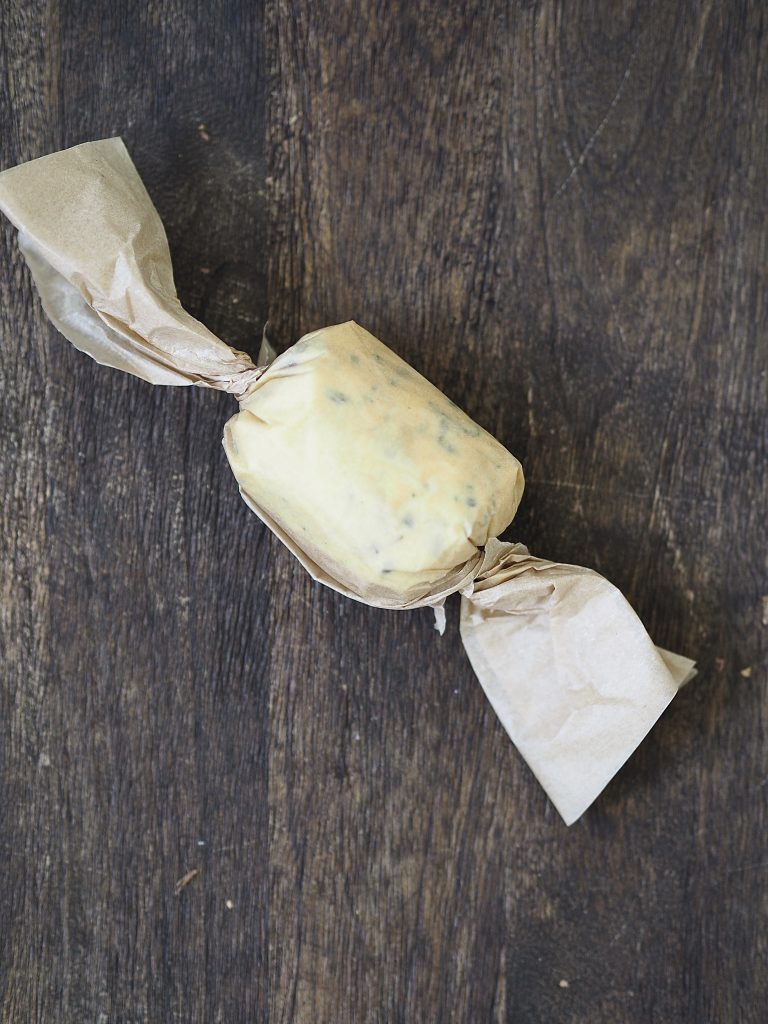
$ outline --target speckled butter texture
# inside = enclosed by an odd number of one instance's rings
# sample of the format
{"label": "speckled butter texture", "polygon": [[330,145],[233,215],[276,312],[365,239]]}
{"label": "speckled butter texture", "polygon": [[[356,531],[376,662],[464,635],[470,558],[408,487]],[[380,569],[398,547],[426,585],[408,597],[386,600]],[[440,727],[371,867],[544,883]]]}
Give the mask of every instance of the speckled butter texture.
{"label": "speckled butter texture", "polygon": [[513,519],[523,491],[523,474],[519,462],[496,440],[397,355],[356,323],[350,322],[313,332],[276,359],[240,404],[241,411],[226,425],[224,444],[233,472],[244,494],[269,513],[282,529],[348,588],[357,592],[373,586],[390,591],[393,598],[408,599],[433,588],[441,579],[474,556],[490,538],[498,536]]}

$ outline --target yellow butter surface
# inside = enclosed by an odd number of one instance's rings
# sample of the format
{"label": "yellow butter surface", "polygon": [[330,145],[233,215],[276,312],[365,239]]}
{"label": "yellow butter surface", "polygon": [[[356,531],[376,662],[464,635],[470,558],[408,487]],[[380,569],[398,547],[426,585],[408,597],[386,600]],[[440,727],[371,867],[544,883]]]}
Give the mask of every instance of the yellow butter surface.
{"label": "yellow butter surface", "polygon": [[229,462],[242,491],[325,570],[354,592],[364,596],[373,588],[405,601],[421,596],[474,556],[487,541],[501,533],[514,517],[523,489],[522,466],[508,451],[402,359],[353,321],[310,333],[276,359],[241,402],[241,411],[226,424],[224,443]]}

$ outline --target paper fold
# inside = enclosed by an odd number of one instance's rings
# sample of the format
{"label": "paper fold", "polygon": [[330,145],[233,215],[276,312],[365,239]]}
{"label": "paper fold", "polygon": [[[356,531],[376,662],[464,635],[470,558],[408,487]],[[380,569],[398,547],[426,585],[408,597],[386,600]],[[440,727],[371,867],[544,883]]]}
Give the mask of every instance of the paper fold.
{"label": "paper fold", "polygon": [[19,241],[50,319],[72,344],[102,364],[128,372],[154,384],[181,386],[195,384],[240,394],[260,375],[248,356],[232,349],[186,312],[177,298],[168,246],[163,225],[121,139],[115,138],[83,145],[30,162],[0,174],[0,208],[19,229]]}
{"label": "paper fold", "polygon": [[[332,565],[320,563],[283,530],[269,513],[243,492],[244,499],[318,581],[354,599],[388,608],[434,607],[439,625],[444,624],[443,602],[450,593],[461,592],[461,635],[472,666],[504,727],[567,823],[575,822],[630,755],[693,671],[693,661],[655,648],[641,623],[620,592],[594,571],[532,558],[524,547],[492,540],[472,560],[447,570],[438,587],[421,599],[399,604],[373,590],[352,592],[335,578]],[[50,319],[73,345],[100,363],[134,374],[153,384],[205,386],[225,390],[241,398],[266,370],[224,343],[183,310],[176,295],[167,240],[158,215],[121,140],[109,139],[48,156],[0,174],[0,207],[19,229],[19,241]],[[262,360],[274,357],[265,336]]]}
{"label": "paper fold", "polygon": [[479,681],[509,735],[568,825],[585,811],[649,731],[693,669],[693,662],[675,655],[668,661],[652,642],[639,619],[620,591],[592,570],[532,558],[523,546],[493,542],[485,550],[492,563],[463,593],[460,625],[463,643]]}

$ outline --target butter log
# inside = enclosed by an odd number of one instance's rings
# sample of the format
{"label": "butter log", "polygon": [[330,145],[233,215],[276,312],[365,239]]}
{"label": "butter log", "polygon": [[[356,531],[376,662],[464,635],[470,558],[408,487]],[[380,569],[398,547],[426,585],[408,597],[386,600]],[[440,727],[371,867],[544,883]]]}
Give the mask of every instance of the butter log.
{"label": "butter log", "polygon": [[377,595],[379,602],[399,604],[423,598],[508,526],[515,514],[524,488],[521,464],[504,447],[384,344],[353,321],[310,333],[276,359],[240,402],[240,412],[225,425],[224,447],[234,474],[248,502],[266,510],[275,523],[324,570],[351,592]]}

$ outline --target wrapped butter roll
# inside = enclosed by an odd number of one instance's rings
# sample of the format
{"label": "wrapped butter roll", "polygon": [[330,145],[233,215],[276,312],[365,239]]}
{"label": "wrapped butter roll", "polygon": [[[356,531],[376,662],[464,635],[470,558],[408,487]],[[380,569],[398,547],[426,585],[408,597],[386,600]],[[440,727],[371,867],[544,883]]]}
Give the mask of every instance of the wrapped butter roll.
{"label": "wrapped butter roll", "polygon": [[51,321],[78,348],[100,362],[157,384],[210,386],[233,394],[240,409],[225,426],[224,447],[244,500],[320,582],[364,603],[393,609],[432,606],[442,628],[444,600],[450,593],[461,593],[461,634],[471,663],[501,721],[567,823],[577,820],[639,743],[694,668],[691,660],[656,649],[629,604],[612,585],[591,570],[534,559],[523,546],[496,539],[513,519],[523,491],[523,472],[515,457],[381,342],[353,322],[314,331],[278,357],[254,365],[248,356],[229,347],[183,310],[176,296],[166,233],[122,141],[110,138],[44,157],[0,174],[0,207],[19,229],[19,242]]}
{"label": "wrapped butter roll", "polygon": [[240,402],[240,412],[226,424],[223,446],[245,499],[258,508],[266,508],[277,525],[350,591],[384,606],[398,607],[423,598],[455,577],[458,569],[477,562],[480,550],[510,524],[520,500],[524,482],[519,461],[431,384],[363,328],[352,322],[312,332],[275,360]]}

